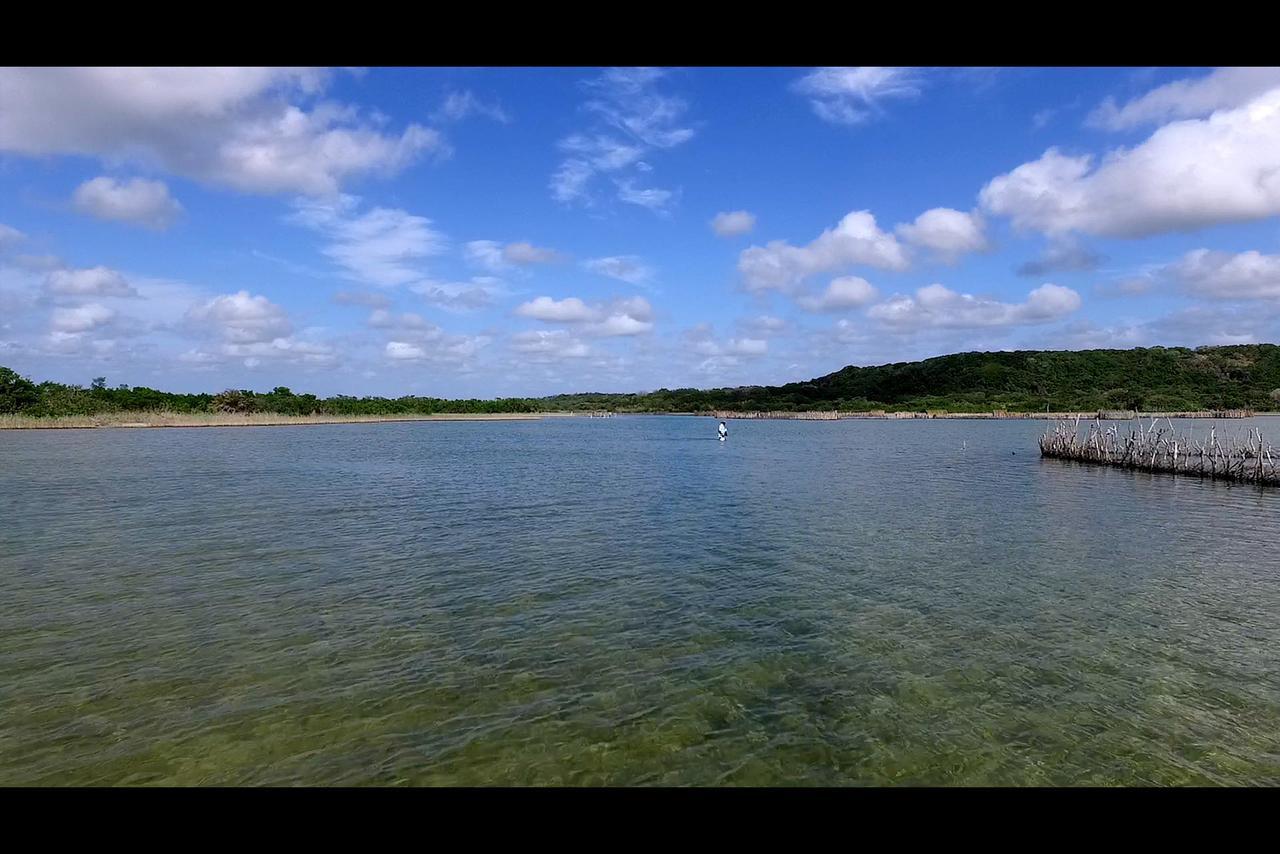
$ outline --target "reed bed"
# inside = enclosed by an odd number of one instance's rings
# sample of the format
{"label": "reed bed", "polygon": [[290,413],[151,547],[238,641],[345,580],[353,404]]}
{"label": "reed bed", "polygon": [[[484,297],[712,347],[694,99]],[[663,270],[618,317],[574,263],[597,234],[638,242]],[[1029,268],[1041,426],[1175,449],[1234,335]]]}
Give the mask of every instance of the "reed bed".
{"label": "reed bed", "polygon": [[1280,485],[1280,450],[1267,441],[1258,427],[1229,436],[1219,436],[1216,424],[1197,436],[1193,428],[1180,435],[1170,420],[1153,418],[1149,426],[1136,419],[1127,425],[1094,421],[1082,432],[1079,421],[1061,421],[1042,436],[1040,442],[1041,456],[1153,472],[1160,472],[1267,485]]}

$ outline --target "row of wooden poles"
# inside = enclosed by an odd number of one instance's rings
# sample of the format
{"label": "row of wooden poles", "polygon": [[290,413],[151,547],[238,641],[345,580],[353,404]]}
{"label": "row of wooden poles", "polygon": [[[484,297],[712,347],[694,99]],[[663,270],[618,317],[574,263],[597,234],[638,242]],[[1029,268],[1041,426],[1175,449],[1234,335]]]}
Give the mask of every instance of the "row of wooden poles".
{"label": "row of wooden poles", "polygon": [[1060,421],[1040,438],[1041,456],[1155,472],[1165,472],[1259,484],[1280,485],[1280,451],[1265,440],[1259,428],[1228,436],[1219,436],[1216,424],[1197,436],[1193,428],[1180,435],[1170,420],[1152,419],[1149,426],[1138,420],[1122,424],[1105,424],[1097,419],[1081,432],[1079,418],[1074,422]]}

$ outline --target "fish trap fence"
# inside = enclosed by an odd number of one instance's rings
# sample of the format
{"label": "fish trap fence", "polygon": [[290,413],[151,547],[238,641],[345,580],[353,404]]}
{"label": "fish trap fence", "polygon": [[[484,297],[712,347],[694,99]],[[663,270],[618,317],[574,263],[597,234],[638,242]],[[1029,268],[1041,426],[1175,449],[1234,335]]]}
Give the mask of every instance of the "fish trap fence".
{"label": "fish trap fence", "polygon": [[1216,425],[1198,433],[1193,429],[1179,434],[1168,419],[1163,426],[1154,418],[1149,426],[1136,421],[1126,425],[1094,421],[1081,431],[1079,422],[1059,422],[1039,439],[1041,456],[1153,472],[1162,472],[1258,484],[1280,485],[1280,450],[1267,441],[1258,427],[1231,435],[1219,435]]}

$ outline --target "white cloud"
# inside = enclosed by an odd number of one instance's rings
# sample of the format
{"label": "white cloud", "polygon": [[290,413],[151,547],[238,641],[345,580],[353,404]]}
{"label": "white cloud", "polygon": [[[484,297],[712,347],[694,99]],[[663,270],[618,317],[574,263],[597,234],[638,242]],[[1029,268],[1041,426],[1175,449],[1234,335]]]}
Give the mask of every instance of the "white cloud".
{"label": "white cloud", "polygon": [[395,360],[420,360],[426,358],[426,352],[423,347],[406,342],[396,341],[389,341],[385,346],[385,353],[388,358]]}
{"label": "white cloud", "polygon": [[570,159],[563,162],[553,174],[550,185],[554,199],[559,202],[568,203],[587,199],[587,188],[596,172],[589,163],[578,159]]}
{"label": "white cloud", "polygon": [[266,360],[317,366],[331,365],[338,362],[338,355],[330,345],[319,342],[303,340],[292,336],[274,338],[268,341],[240,342],[226,342],[221,346],[220,356],[242,359],[246,367],[256,367]]}
{"label": "white cloud", "polygon": [[687,141],[695,134],[692,129],[678,125],[688,105],[680,98],[662,95],[655,91],[654,85],[666,75],[665,70],[653,68],[615,68],[607,70],[597,78],[587,82],[587,87],[596,97],[586,103],[585,108],[601,116],[606,124],[651,148],[664,149],[674,147]]}
{"label": "white cloud", "polygon": [[526,358],[538,362],[556,361],[567,359],[582,359],[591,355],[590,347],[585,343],[565,330],[536,330],[514,334],[511,339],[511,348]]}
{"label": "white cloud", "polygon": [[846,215],[835,228],[826,230],[807,246],[797,247],[776,239],[763,247],[755,246],[743,251],[739,258],[738,267],[748,291],[778,290],[791,293],[808,277],[821,273],[831,272],[857,265],[864,265],[893,270],[902,270],[908,266],[907,255],[895,236],[879,229],[870,211],[856,211]]}
{"label": "white cloud", "polygon": [[778,335],[787,330],[789,325],[784,319],[769,315],[760,315],[740,322],[740,326],[747,330],[755,337],[764,337]]}
{"label": "white cloud", "polygon": [[598,125],[590,131],[574,133],[560,140],[558,146],[566,156],[554,172],[550,184],[553,198],[559,202],[593,205],[592,185],[599,175],[614,175],[618,200],[660,212],[678,195],[678,191],[637,187],[633,174],[652,171],[652,165],[642,159],[651,153],[680,145],[692,138],[694,130],[681,124],[687,106],[682,99],[660,94],[654,85],[666,74],[661,69],[635,69],[610,69],[584,85],[592,95],[583,108],[597,118]]}
{"label": "white cloud", "polygon": [[607,303],[588,304],[576,297],[569,297],[558,301],[544,295],[523,304],[514,311],[518,315],[545,322],[576,325],[587,334],[600,337],[631,336],[647,332],[652,329],[652,309],[647,300],[637,297],[617,300]]}
{"label": "white cloud", "polygon": [[564,256],[555,250],[537,247],[528,242],[515,242],[505,246],[502,251],[503,259],[509,263],[519,265],[546,264],[558,263],[564,260]]}
{"label": "white cloud", "polygon": [[984,233],[985,223],[977,212],[967,213],[948,208],[935,208],[922,213],[913,223],[897,225],[896,232],[906,242],[930,250],[946,262],[953,262],[965,253],[978,252],[988,249],[988,242]]}
{"label": "white cloud", "polygon": [[63,295],[88,296],[109,296],[124,297],[137,296],[137,290],[129,284],[120,272],[101,266],[85,269],[65,269],[52,271],[45,279],[45,288],[51,293]]}
{"label": "white cloud", "polygon": [[765,354],[768,349],[768,341],[764,339],[742,338],[736,338],[728,340],[726,348],[729,353],[748,356],[756,356]]}
{"label": "white cloud", "polygon": [[1280,300],[1280,255],[1264,255],[1256,251],[1249,251],[1233,255],[1204,249],[1197,249],[1186,254],[1182,259],[1166,268],[1167,273],[1193,294],[1218,299],[1269,299]]}
{"label": "white cloud", "polygon": [[313,69],[279,68],[131,68],[0,68],[0,150],[30,156],[57,154],[96,157],[109,163],[132,163],[247,192],[329,194],[338,191],[345,180],[368,174],[390,175],[401,170],[425,153],[447,151],[438,132],[411,123],[398,135],[386,134],[352,107],[325,101],[315,102],[309,109],[298,104],[315,100],[327,87],[329,74]]}
{"label": "white cloud", "polygon": [[1081,299],[1074,290],[1053,284],[1045,284],[1031,291],[1024,303],[1010,304],[988,298],[958,293],[938,283],[917,289],[914,297],[898,295],[867,310],[868,316],[898,330],[929,328],[975,328],[1020,325],[1048,322],[1068,315],[1080,307]]}
{"label": "white cloud", "polygon": [[548,322],[558,322],[567,323],[582,322],[599,319],[599,311],[589,306],[579,298],[569,297],[559,301],[547,296],[541,296],[519,306],[515,311],[518,315]]}
{"label": "white cloud", "polygon": [[1157,88],[1118,107],[1113,98],[1107,98],[1086,120],[1088,125],[1114,131],[1126,130],[1146,124],[1157,124],[1171,120],[1204,117],[1218,110],[1238,107],[1271,90],[1280,86],[1280,68],[1270,67],[1219,68],[1205,77],[1175,81]]}
{"label": "white cloud", "polygon": [[105,325],[114,319],[117,314],[112,310],[95,302],[69,308],[55,308],[52,314],[51,327],[56,332],[71,334],[85,333]]}
{"label": "white cloud", "polygon": [[877,289],[864,279],[854,276],[846,276],[832,280],[820,296],[802,296],[798,301],[802,308],[815,312],[824,312],[841,311],[866,305],[874,301],[879,295]]}
{"label": "white cloud", "polygon": [[768,340],[762,337],[738,337],[721,340],[717,338],[711,325],[704,323],[685,331],[683,339],[685,349],[699,360],[695,368],[699,373],[710,376],[722,376],[725,371],[742,365],[744,360],[754,360],[767,355],[769,348]]}
{"label": "white cloud", "polygon": [[626,256],[612,256],[593,259],[589,259],[583,262],[583,266],[590,271],[636,285],[641,285],[646,283],[652,278],[653,272],[638,256],[628,255]]}
{"label": "white cloud", "polygon": [[511,117],[497,101],[491,104],[483,102],[470,90],[450,92],[435,115],[436,121],[460,121],[472,115],[479,115],[503,124],[511,123]]}
{"label": "white cloud", "polygon": [[396,334],[396,340],[388,341],[384,348],[384,356],[394,363],[429,362],[440,365],[447,365],[457,368],[468,368],[477,356],[492,340],[486,335],[450,335],[437,327],[429,325],[419,328],[401,328]]}
{"label": "white cloud", "polygon": [[602,337],[631,336],[645,333],[653,329],[653,324],[650,320],[642,319],[625,311],[609,312],[600,322],[585,327],[589,334]]}
{"label": "white cloud", "polygon": [[291,325],[283,308],[271,302],[263,295],[252,296],[246,289],[232,294],[221,295],[194,307],[188,312],[187,317],[192,324],[211,331],[233,344],[250,344],[266,342],[290,335]]}
{"label": "white cloud", "polygon": [[503,272],[509,270],[514,266],[525,266],[556,263],[564,260],[562,255],[554,250],[537,247],[528,242],[518,242],[504,245],[492,240],[475,240],[467,243],[464,250],[467,260],[474,265],[495,272]]}
{"label": "white cloud", "polygon": [[989,182],[980,195],[982,206],[991,213],[1011,218],[1015,227],[1057,235],[1075,232],[1130,238],[1175,231],[1188,231],[1216,224],[1254,220],[1280,214],[1280,91],[1279,87],[1237,109],[1218,111],[1207,119],[1179,121],[1163,126],[1138,147],[1114,151],[1096,165],[1089,155],[1068,156],[1051,147],[1043,156]]}
{"label": "white cloud", "polygon": [[621,201],[647,208],[656,212],[663,212],[671,201],[678,194],[673,191],[656,188],[637,188],[632,180],[625,179],[616,182],[618,189],[618,197]]}
{"label": "white cloud", "polygon": [[920,95],[921,80],[918,72],[909,68],[875,67],[827,67],[817,69],[794,83],[792,88],[797,92],[810,97],[810,103],[815,113],[824,120],[834,124],[855,125],[883,112],[879,102],[890,99],[909,99]]}
{"label": "white cloud", "polygon": [[719,237],[728,237],[739,236],[750,232],[756,224],[756,218],[754,214],[744,210],[717,213],[710,223],[712,229]]}
{"label": "white cloud", "polygon": [[431,227],[431,221],[400,209],[374,208],[362,214],[354,213],[360,200],[348,195],[330,201],[300,200],[290,220],[315,230],[331,240],[322,251],[344,270],[347,278],[378,286],[390,287],[419,281],[427,277],[418,262],[428,257],[442,254],[448,246],[444,236]]}
{"label": "white cloud", "polygon": [[465,244],[464,255],[470,264],[495,272],[500,272],[509,269],[509,265],[504,258],[501,245],[497,241],[489,240],[473,240]]}
{"label": "white cloud", "polygon": [[76,210],[100,219],[124,222],[156,230],[163,230],[169,227],[182,211],[182,206],[170,196],[168,188],[163,182],[138,178],[122,181],[101,175],[83,183],[73,192],[72,202]]}

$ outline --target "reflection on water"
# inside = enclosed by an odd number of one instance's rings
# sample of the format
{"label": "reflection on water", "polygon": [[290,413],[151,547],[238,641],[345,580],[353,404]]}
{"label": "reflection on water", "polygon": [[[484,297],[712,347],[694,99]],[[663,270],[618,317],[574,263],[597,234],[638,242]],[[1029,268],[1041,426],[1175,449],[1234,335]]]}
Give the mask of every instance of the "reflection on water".
{"label": "reflection on water", "polygon": [[1037,422],[737,422],[721,444],[711,418],[625,417],[494,423],[404,423],[293,428],[0,432],[0,784],[1280,784],[1280,491],[1040,460]]}

